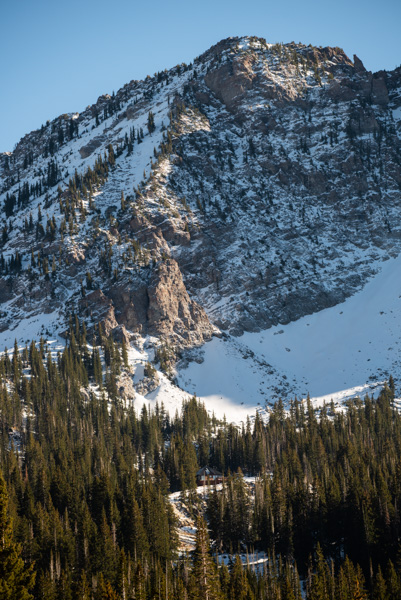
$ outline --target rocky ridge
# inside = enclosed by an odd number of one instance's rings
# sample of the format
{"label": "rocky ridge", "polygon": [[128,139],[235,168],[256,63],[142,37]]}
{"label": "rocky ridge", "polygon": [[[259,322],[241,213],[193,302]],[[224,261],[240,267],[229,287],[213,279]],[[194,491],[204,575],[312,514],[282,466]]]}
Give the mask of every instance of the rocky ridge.
{"label": "rocky ridge", "polygon": [[111,96],[103,96],[83,113],[62,116],[23,138],[14,151],[0,157],[2,251],[0,289],[2,331],[34,315],[54,314],[54,327],[62,331],[67,313],[78,312],[90,328],[101,322],[106,332],[116,336],[136,334],[155,336],[175,354],[203,343],[221,330],[236,334],[284,323],[340,302],[360,288],[385,259],[400,252],[401,152],[401,70],[371,74],[356,56],[352,62],[339,48],[316,48],[299,44],[269,44],[258,38],[230,38],[217,44],[189,65],[179,65],[140,82],[133,81]]}

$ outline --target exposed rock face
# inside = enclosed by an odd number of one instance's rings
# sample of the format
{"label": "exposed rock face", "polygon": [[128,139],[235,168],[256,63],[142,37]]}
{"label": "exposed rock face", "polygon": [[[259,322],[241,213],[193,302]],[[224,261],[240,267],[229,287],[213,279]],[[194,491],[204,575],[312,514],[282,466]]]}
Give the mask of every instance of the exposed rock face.
{"label": "exposed rock face", "polygon": [[6,302],[12,299],[13,295],[11,286],[9,282],[3,279],[0,279],[0,302],[1,304]]}
{"label": "exposed rock face", "polygon": [[194,345],[204,342],[212,336],[213,329],[203,309],[190,299],[184,285],[181,273],[175,260],[170,259],[161,264],[152,276],[148,290],[149,303],[147,313],[149,334],[175,339],[179,343],[183,341],[187,345]]}
{"label": "exposed rock face", "polygon": [[129,345],[131,337],[130,333],[127,330],[124,325],[119,325],[112,330],[111,333],[115,341],[121,344],[124,342],[127,346]]}
{"label": "exposed rock face", "polygon": [[86,158],[90,156],[93,152],[99,148],[105,140],[105,136],[98,136],[92,140],[86,145],[81,147],[79,151],[82,158]]}
{"label": "exposed rock face", "polygon": [[205,77],[205,83],[227,107],[231,111],[235,106],[239,104],[246,94],[248,90],[252,89],[253,81],[256,76],[252,68],[253,61],[255,63],[255,57],[251,56],[240,57],[227,64],[208,73]]}
{"label": "exposed rock face", "polygon": [[117,389],[119,393],[121,399],[126,402],[133,402],[135,398],[135,389],[132,378],[128,373],[122,372],[118,378],[117,383]]}
{"label": "exposed rock face", "polygon": [[190,299],[185,287],[180,270],[176,261],[172,259],[166,259],[152,272],[148,283],[130,290],[119,286],[113,286],[107,292],[115,310],[114,315],[121,325],[131,331],[161,337],[177,347],[185,347],[201,344],[212,336],[214,329],[203,309]]}
{"label": "exposed rock face", "polygon": [[105,296],[102,290],[96,290],[82,298],[79,303],[82,314],[91,321],[95,323],[100,323],[106,335],[112,332],[118,325],[115,316],[113,304],[110,299]]}
{"label": "exposed rock face", "polygon": [[355,72],[359,74],[364,74],[366,71],[362,61],[354,54],[354,64]]}
{"label": "exposed rock face", "polygon": [[145,396],[156,390],[159,387],[160,383],[159,377],[156,373],[153,377],[146,376],[135,385],[135,389],[139,395]]}
{"label": "exposed rock face", "polygon": [[380,76],[380,74],[374,74],[372,80],[372,98],[374,102],[382,106],[386,107],[389,102],[389,98],[388,91],[385,79],[385,76]]}
{"label": "exposed rock face", "polygon": [[[209,111],[207,102],[203,109],[209,117],[210,133],[203,133],[203,138],[184,137],[177,141],[176,152],[182,159],[176,166],[171,182],[172,193],[191,194],[194,170],[203,184],[199,194],[204,206],[201,232],[194,237],[188,251],[179,250],[175,253],[189,291],[207,311],[216,326],[236,334],[294,320],[305,314],[336,304],[361,287],[373,270],[381,250],[391,251],[398,242],[400,229],[399,212],[401,201],[398,182],[401,175],[399,160],[400,140],[391,133],[392,142],[386,147],[384,160],[391,166],[391,192],[387,194],[386,208],[392,215],[390,228],[378,223],[379,198],[382,193],[381,185],[373,174],[372,152],[378,156],[390,100],[387,85],[389,78],[385,73],[371,74],[355,56],[353,65],[343,52],[334,48],[312,49],[291,44],[263,51],[263,41],[256,40],[254,44],[248,43],[244,54],[234,47],[222,50],[224,58],[210,51],[213,56],[202,84],[198,79],[192,86],[193,97],[198,101],[209,89],[224,106],[215,118],[217,104]],[[362,249],[366,256],[357,269],[349,267],[347,256]],[[371,136],[369,141],[359,142],[362,136]]]}
{"label": "exposed rock face", "polygon": [[121,324],[129,330],[137,333],[146,334],[147,326],[147,312],[149,303],[146,283],[132,289],[121,286],[114,286],[107,292],[113,302],[118,320]]}

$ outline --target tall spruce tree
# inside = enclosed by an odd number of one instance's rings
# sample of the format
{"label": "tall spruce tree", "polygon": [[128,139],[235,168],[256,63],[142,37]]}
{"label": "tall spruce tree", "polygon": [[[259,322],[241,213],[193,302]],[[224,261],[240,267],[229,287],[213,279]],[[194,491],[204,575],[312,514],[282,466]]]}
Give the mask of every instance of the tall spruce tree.
{"label": "tall spruce tree", "polygon": [[211,555],[209,536],[204,519],[200,517],[197,520],[197,525],[196,544],[194,552],[193,567],[193,577],[191,595],[191,600],[219,600],[222,598],[219,579],[216,566]]}
{"label": "tall spruce tree", "polygon": [[27,567],[24,562],[21,556],[21,546],[13,540],[12,522],[8,512],[8,495],[6,485],[2,474],[0,471],[0,596],[1,600],[31,600],[33,597],[30,593],[35,581],[35,574],[33,570],[33,565]]}

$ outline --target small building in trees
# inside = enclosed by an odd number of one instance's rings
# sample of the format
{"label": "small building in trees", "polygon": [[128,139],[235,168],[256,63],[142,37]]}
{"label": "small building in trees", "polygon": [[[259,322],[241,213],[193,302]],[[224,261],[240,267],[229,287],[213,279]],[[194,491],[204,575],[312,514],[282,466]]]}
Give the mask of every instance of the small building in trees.
{"label": "small building in trees", "polygon": [[198,486],[203,485],[207,485],[209,484],[216,485],[223,482],[223,474],[215,469],[208,466],[203,466],[196,474],[196,480]]}

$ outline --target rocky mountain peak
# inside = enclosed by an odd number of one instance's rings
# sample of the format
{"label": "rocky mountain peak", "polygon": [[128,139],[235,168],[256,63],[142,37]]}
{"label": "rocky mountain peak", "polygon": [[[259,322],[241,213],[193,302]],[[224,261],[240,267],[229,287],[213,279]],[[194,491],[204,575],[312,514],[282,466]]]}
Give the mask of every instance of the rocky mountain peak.
{"label": "rocky mountain peak", "polygon": [[133,80],[115,94],[102,96],[83,112],[61,116],[21,139],[14,152],[0,156],[2,252],[0,290],[4,307],[0,320],[3,331],[38,314],[52,314],[55,329],[66,313],[78,311],[90,327],[100,320],[110,332],[122,327],[134,334],[155,336],[179,350],[201,344],[219,329],[238,334],[290,321],[339,302],[359,289],[387,257],[400,252],[400,71],[369,73],[355,55],[353,63],[340,48],[318,48],[301,44],[270,44],[261,38],[245,37],[222,40],[188,65],[182,64],[141,81]]}

